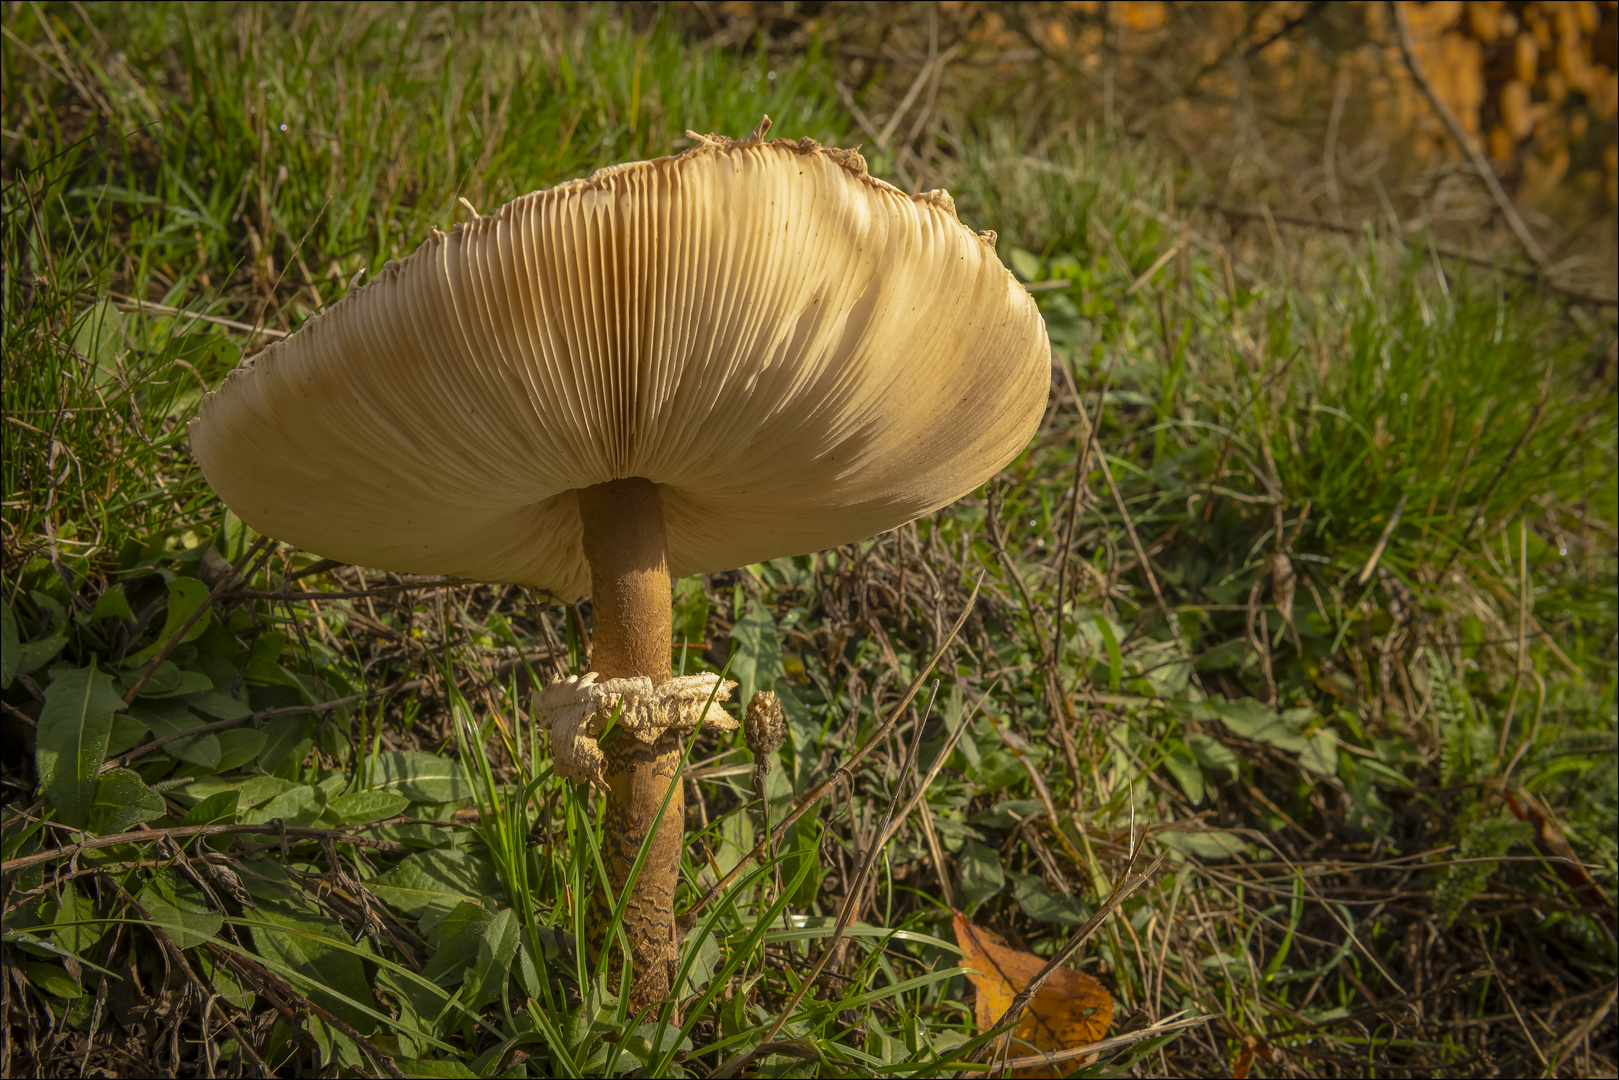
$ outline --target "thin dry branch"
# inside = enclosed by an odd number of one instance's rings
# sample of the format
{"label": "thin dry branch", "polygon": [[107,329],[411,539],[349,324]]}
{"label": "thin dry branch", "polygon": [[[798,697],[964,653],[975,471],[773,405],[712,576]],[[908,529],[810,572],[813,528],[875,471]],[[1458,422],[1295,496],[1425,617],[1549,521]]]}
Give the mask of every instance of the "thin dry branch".
{"label": "thin dry branch", "polygon": [[1468,136],[1453,112],[1437,94],[1427,77],[1416,54],[1410,29],[1402,3],[1390,2],[1400,49],[1405,63],[1421,91],[1443,123],[1452,138],[1467,156],[1525,251],[1544,275],[1550,272],[1549,259],[1531,232],[1502,186],[1492,166]]}
{"label": "thin dry branch", "polygon": [[[1532,281],[1549,291],[1574,302],[1601,307],[1619,307],[1619,299],[1601,296],[1566,287],[1546,279],[1541,273],[1502,265],[1499,260],[1493,260],[1436,242],[1431,246],[1441,257],[1500,272],[1522,280]],[[1367,226],[1341,223],[1301,214],[1270,210],[1268,216],[1278,224],[1363,237]],[[1263,221],[1267,215],[1265,208],[1243,207],[1208,200],[1200,205],[1227,217]],[[1406,236],[1402,228],[1400,237]]]}
{"label": "thin dry branch", "polygon": [[[1153,876],[1168,857],[1167,852],[1161,854],[1142,873],[1131,875],[1127,865],[1125,877],[1091,917],[1071,935],[1069,939],[1029,981],[1013,1000],[1001,1017],[992,1025],[992,1029],[1009,1029],[1018,1023],[1040,989],[1059,968],[1064,965],[1112,912],[1130,895]],[[979,1049],[969,1060],[979,1061],[998,1044],[1000,1040],[991,1040]],[[956,1074],[959,1080],[969,1075],[963,1071]]]}
{"label": "thin dry branch", "polygon": [[784,842],[788,829],[835,786],[840,778],[853,778],[855,767],[886,739],[933,669],[937,665],[972,613],[983,582],[982,571],[959,617],[926,664],[922,665],[911,685],[876,732],[843,764],[805,796],[776,828],[737,862],[736,866],[707,891],[681,918],[681,923],[688,928],[699,913],[722,894],[747,866]]}
{"label": "thin dry branch", "polygon": [[1010,1073],[1018,1070],[1050,1067],[1059,1063],[1123,1048],[1145,1040],[1176,1032],[1207,1023],[1218,1018],[1219,1014],[1211,1013],[1188,1018],[1172,1019],[1096,1042],[1049,1053],[1041,1053],[1011,1059],[1000,1064],[1000,1068]]}
{"label": "thin dry branch", "polygon": [[356,830],[403,824],[446,824],[442,822],[423,821],[407,816],[399,816],[377,822],[326,829],[283,825],[276,823],[246,824],[217,824],[149,829],[87,838],[77,843],[12,859],[0,864],[0,874],[8,875],[45,863],[76,856],[82,852],[116,845],[147,843],[165,838],[182,839],[229,834],[269,834],[302,839],[338,839],[345,843],[355,843],[370,847],[393,849],[400,845],[353,835]]}
{"label": "thin dry branch", "polygon": [[270,538],[261,536],[243,554],[232,566],[230,573],[223,575],[205,600],[167,640],[125,694],[123,700],[126,706],[132,703],[154,672],[226,590],[229,584],[248,564],[256,554],[270,542]]}

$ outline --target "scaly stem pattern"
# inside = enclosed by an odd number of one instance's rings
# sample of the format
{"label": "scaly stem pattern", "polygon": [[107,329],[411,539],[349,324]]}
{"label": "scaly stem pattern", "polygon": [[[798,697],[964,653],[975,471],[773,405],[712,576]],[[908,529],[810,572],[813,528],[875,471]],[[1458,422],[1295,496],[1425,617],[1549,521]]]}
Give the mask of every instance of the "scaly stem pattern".
{"label": "scaly stem pattern", "polygon": [[[632,1014],[664,1000],[672,986],[678,955],[673,909],[683,840],[684,800],[679,778],[681,739],[669,732],[650,746],[622,731],[611,734],[603,744],[607,798],[603,857],[613,894],[620,894],[671,785],[675,788],[624,913],[622,925],[629,944],[632,978],[628,1006]],[[661,498],[653,482],[633,477],[592,486],[577,493],[585,554],[592,571],[593,628],[591,666],[604,680],[645,675],[656,687],[671,678],[671,587],[666,558],[666,537]],[[593,895],[588,926],[592,957],[598,956],[612,909],[599,891]]]}

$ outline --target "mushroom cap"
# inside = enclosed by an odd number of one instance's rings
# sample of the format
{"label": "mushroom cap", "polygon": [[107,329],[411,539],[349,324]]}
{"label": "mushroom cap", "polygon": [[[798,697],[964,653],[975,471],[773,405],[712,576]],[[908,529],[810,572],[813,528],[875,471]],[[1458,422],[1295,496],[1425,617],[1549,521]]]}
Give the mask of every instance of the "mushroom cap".
{"label": "mushroom cap", "polygon": [[828,548],[899,526],[969,493],[1020,453],[1041,421],[1049,388],[1049,342],[1035,302],[996,257],[992,238],[963,227],[946,192],[912,196],[868,175],[860,154],[803,140],[763,140],[765,126],[745,141],[708,136],[683,155],[621,165],[513,201],[494,214],[434,234],[417,250],[230,375],[189,426],[195,455],[214,490],[253,529],[331,559],[379,568],[529,584],[570,600],[590,590],[575,490],[614,479],[645,477],[658,485],[665,511],[670,573],[679,577]]}

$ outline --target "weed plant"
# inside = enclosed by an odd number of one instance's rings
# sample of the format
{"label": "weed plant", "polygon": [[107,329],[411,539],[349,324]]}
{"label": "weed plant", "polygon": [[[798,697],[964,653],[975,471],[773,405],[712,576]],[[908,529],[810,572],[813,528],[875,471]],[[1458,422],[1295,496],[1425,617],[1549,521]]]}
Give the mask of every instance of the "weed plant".
{"label": "weed plant", "polygon": [[[1038,298],[1054,344],[1052,405],[1031,448],[979,495],[865,543],[675,583],[676,666],[778,691],[790,734],[760,778],[740,741],[706,733],[687,746],[688,836],[678,994],[656,1015],[627,1016],[620,975],[578,947],[592,890],[603,889],[597,798],[554,777],[526,710],[533,689],[589,667],[589,605],[548,606],[516,587],[371,573],[256,537],[214,500],[189,457],[184,422],[229,369],[458,216],[607,163],[680,150],[686,128],[741,134],[769,112],[779,134],[849,144],[862,120],[833,50],[690,42],[674,19],[602,8],[11,5],[3,72],[4,386],[4,868],[0,1074],[933,1075],[987,1072],[950,909],[1047,956],[1101,908],[1138,855],[1168,859],[1101,924],[1080,955],[1116,996],[1125,1044],[1058,1066],[1076,1075],[1588,1074],[1614,1065],[1616,507],[1614,313],[1446,259],[1418,236],[1283,231],[1203,211],[1204,181],[1155,148],[1072,118],[1049,135],[1053,94],[1012,77],[972,82],[916,132],[969,225],[1000,230],[1000,253]],[[868,744],[858,766],[786,829],[774,828]],[[917,164],[885,144],[872,161]]]}

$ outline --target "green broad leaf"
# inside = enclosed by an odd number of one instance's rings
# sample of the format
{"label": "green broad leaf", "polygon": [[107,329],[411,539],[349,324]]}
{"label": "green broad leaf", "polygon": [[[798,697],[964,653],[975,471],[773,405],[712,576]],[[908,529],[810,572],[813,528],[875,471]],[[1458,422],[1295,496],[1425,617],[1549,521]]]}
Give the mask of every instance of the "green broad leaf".
{"label": "green broad leaf", "polygon": [[1189,684],[1193,668],[1192,663],[1185,661],[1177,662],[1160,662],[1147,672],[1145,680],[1153,695],[1165,699],[1171,699],[1180,694]]}
{"label": "green broad leaf", "polygon": [[93,950],[101,941],[107,928],[107,924],[99,923],[93,903],[80,894],[72,881],[63,882],[59,895],[59,902],[53,918],[55,929],[52,935],[57,945],[77,959],[79,954]]}
{"label": "green broad leaf", "polygon": [[402,795],[377,791],[364,791],[342,796],[331,802],[331,809],[344,824],[366,824],[395,816],[409,805],[409,800]]}
{"label": "green broad leaf", "polygon": [[1232,700],[1214,700],[1209,703],[1226,727],[1237,735],[1273,745],[1280,749],[1296,754],[1301,753],[1308,747],[1308,740],[1299,732],[1299,727],[1271,708],[1252,698]]}
{"label": "green broad leaf", "polygon": [[470,972],[463,980],[463,997],[466,1004],[474,1010],[500,998],[501,990],[509,976],[519,943],[521,928],[516,911],[505,907],[484,928],[477,941],[475,958]]}
{"label": "green broad leaf", "polygon": [[1210,650],[1195,661],[1195,668],[1200,671],[1206,671],[1237,667],[1252,648],[1249,642],[1244,638],[1234,638],[1221,643]]}
{"label": "green broad leaf", "polygon": [[48,993],[60,998],[72,1000],[83,996],[85,992],[79,982],[73,978],[59,965],[43,962],[28,962],[26,966],[28,981]]}
{"label": "green broad leaf", "polygon": [[7,931],[0,935],[0,941],[16,944],[23,947],[24,951],[35,950],[66,959],[72,959],[84,967],[91,969],[115,979],[121,980],[122,976],[83,958],[76,953],[26,931]]}
{"label": "green broad leaf", "polygon": [[318,1050],[318,1060],[323,1069],[329,1069],[339,1075],[344,1075],[365,1067],[370,1064],[349,1037],[316,1015],[308,1019],[308,1030]]}
{"label": "green broad leaf", "polygon": [[1299,757],[1300,765],[1309,771],[1325,776],[1336,776],[1338,771],[1338,753],[1336,736],[1332,730],[1324,728],[1309,736],[1306,747]]}
{"label": "green broad leaf", "polygon": [[217,792],[203,799],[190,808],[181,824],[188,826],[198,826],[216,824],[231,824],[236,822],[241,795],[240,790],[226,790]]}
{"label": "green broad leaf", "polygon": [[292,788],[250,808],[244,808],[241,815],[243,822],[257,824],[279,819],[288,825],[312,827],[319,823],[328,810],[325,790],[313,785],[301,785]]}
{"label": "green broad leaf", "polygon": [[1206,860],[1225,859],[1247,852],[1247,844],[1233,833],[1221,831],[1165,831],[1156,834],[1159,840],[1172,850]]}
{"label": "green broad leaf", "polygon": [[[657,1023],[645,1023],[637,1026],[634,1031],[621,1038],[620,1045],[626,1058],[633,1058],[643,1068],[650,1064],[653,1041],[658,1038],[661,1051],[671,1053],[690,1050],[693,1045],[688,1037],[675,1038],[676,1033],[666,1029],[661,1032]],[[620,1071],[627,1071],[627,1067],[622,1057],[619,1066]],[[761,1074],[772,1075],[767,1069],[760,1069]],[[819,1075],[819,1069],[809,1075]]]}
{"label": "green broad leaf", "polygon": [[226,560],[233,564],[241,558],[258,534],[245,524],[234,512],[227,509],[223,521],[221,532],[223,547],[222,553]]}
{"label": "green broad leaf", "polygon": [[376,756],[372,765],[373,786],[375,790],[398,794],[413,802],[439,803],[456,801],[472,797],[474,790],[460,764],[422,751],[389,751]]}
{"label": "green broad leaf", "polygon": [[180,881],[171,873],[157,875],[150,879],[138,898],[138,903],[148,914],[151,923],[166,932],[178,947],[185,949],[200,945],[217,934],[222,924],[222,916],[209,907],[202,895],[190,882]]}
{"label": "green broad leaf", "polygon": [[863,1042],[864,1053],[876,1063],[883,1065],[891,1065],[907,1056],[906,1049],[901,1040],[889,1035],[873,1022],[868,1025]]}
{"label": "green broad leaf", "polygon": [[267,736],[263,731],[250,729],[234,729],[214,733],[220,745],[220,759],[216,768],[222,772],[241,767],[256,759],[262,752],[266,744]]}
{"label": "green broad leaf", "polygon": [[793,759],[793,772],[784,772],[784,778],[794,790],[807,790],[811,786],[814,764],[817,760],[824,725],[812,716],[809,710],[790,686],[783,685],[778,692],[778,698],[788,722],[788,747]]}
{"label": "green broad leaf", "polygon": [[[397,1007],[398,1013],[394,1029],[402,1054],[409,1056],[427,1051],[431,1045],[427,1039],[442,1039],[455,1024],[459,1015],[447,997],[441,997],[418,981],[401,977],[396,973],[383,968],[377,971],[377,981]],[[407,1076],[419,1075],[407,1070]]]}
{"label": "green broad leaf", "polygon": [[256,910],[256,918],[249,923],[258,953],[285,966],[300,975],[296,988],[364,1033],[374,1029],[374,1021],[332,993],[339,994],[361,1004],[374,1007],[374,1000],[361,957],[349,950],[355,946],[340,926],[313,907],[287,900],[263,900]]}
{"label": "green broad leaf", "polygon": [[733,654],[728,675],[739,683],[737,700],[745,707],[756,691],[770,689],[786,675],[782,659],[782,650],[775,624],[767,608],[756,600],[749,598],[745,615],[734,624],[732,632]]}
{"label": "green broad leaf", "polygon": [[41,786],[63,823],[76,827],[84,826],[94,801],[98,775],[112,727],[114,713],[125,707],[114,687],[111,674],[97,670],[93,661],[91,667],[59,669],[45,692],[45,703],[39,718],[36,737],[36,768]]}
{"label": "green broad leaf", "polygon": [[1172,740],[1167,744],[1163,765],[1176,780],[1194,807],[1203,800],[1205,789],[1202,768],[1191,748],[1178,740]]}
{"label": "green broad leaf", "polygon": [[436,924],[427,936],[434,950],[422,970],[422,976],[446,988],[457,985],[476,959],[478,944],[496,916],[479,904],[461,900],[443,920]]}
{"label": "green broad leaf", "polygon": [[[544,1024],[539,1031],[524,1031],[510,1038],[494,1043],[471,1061],[470,1067],[476,1076],[495,1076],[493,1067],[514,1049],[524,1046],[536,1046],[542,1049],[548,1045],[550,1031],[558,1030],[550,1024]],[[518,1065],[498,1075],[505,1076],[513,1075],[524,1067]],[[672,1075],[684,1075],[680,1071]],[[666,1031],[666,1043],[669,1036]]]}
{"label": "green broad leaf", "polygon": [[168,791],[168,795],[183,806],[193,807],[208,797],[223,792],[238,792],[240,797],[239,809],[244,810],[256,806],[300,785],[294,781],[278,777],[261,775],[239,780],[208,776]]}
{"label": "green broad leaf", "polygon": [[134,621],[134,614],[125,594],[123,583],[116,583],[101,593],[89,617],[90,623],[112,618],[128,621]]}
{"label": "green broad leaf", "polygon": [[82,312],[75,321],[73,341],[75,352],[89,360],[97,370],[96,381],[103,384],[116,373],[118,356],[123,352],[125,325],[125,317],[111,301],[102,300],[93,304]]}
{"label": "green broad leaf", "polygon": [[[1340,757],[1338,770],[1352,809],[1349,819],[1357,826],[1379,834],[1387,834],[1393,822],[1393,813],[1382,799],[1377,787],[1378,776],[1368,766],[1375,766],[1387,772],[1393,773],[1380,763],[1346,754]],[[1409,786],[1409,780],[1396,774],[1401,786]]]}
{"label": "green broad leaf", "polygon": [[148,732],[147,726],[128,713],[115,713],[105,752],[107,757],[114,757],[135,746]]}
{"label": "green broad leaf", "polygon": [[1014,827],[1031,814],[1039,810],[1042,805],[1038,799],[1005,799],[997,802],[987,811],[974,816],[971,824],[996,829],[1008,829]]}
{"label": "green broad leaf", "polygon": [[1013,269],[1024,282],[1032,282],[1037,280],[1040,275],[1041,267],[1040,259],[1029,251],[1016,247],[1012,247],[1007,255]]}
{"label": "green broad leaf", "polygon": [[280,685],[297,688],[297,682],[278,662],[288,643],[288,636],[278,631],[271,631],[262,634],[254,641],[246,668],[246,679],[252,685]]}
{"label": "green broad leaf", "polygon": [[[183,702],[171,699],[137,705],[130,710],[130,715],[149,729],[156,738],[184,733],[202,725],[206,721],[190,712]],[[218,768],[221,751],[220,744],[214,733],[204,732],[199,735],[177,739],[162,746],[161,751],[178,760],[210,769]]]}
{"label": "green broad leaf", "polygon": [[275,772],[285,761],[297,766],[312,745],[307,736],[311,729],[312,713],[275,716],[264,721],[262,730],[266,737],[266,743],[260,763],[260,768],[267,772]]}
{"label": "green broad leaf", "polygon": [[1225,771],[1231,779],[1239,774],[1239,763],[1236,754],[1218,740],[1205,734],[1193,732],[1186,735],[1185,742],[1200,765],[1210,772]]}
{"label": "green broad leaf", "polygon": [[62,603],[48,593],[38,590],[30,590],[30,597],[38,607],[42,616],[39,629],[42,634],[48,629],[54,628],[54,633],[65,633],[68,621],[67,610]]}
{"label": "green broad leaf", "polygon": [[[697,993],[705,989],[724,967],[724,954],[715,936],[711,934],[703,937],[700,943],[695,946],[697,951],[690,968],[687,982],[682,990],[683,993]],[[688,937],[687,949],[693,948]]]}
{"label": "green broad leaf", "polygon": [[958,856],[964,908],[969,914],[981,903],[999,893],[1005,886],[1005,876],[997,851],[985,845],[970,841],[964,843]]}
{"label": "green broad leaf", "polygon": [[[1361,764],[1357,767],[1380,782],[1396,787],[1412,789],[1414,785],[1410,777],[1380,761],[1372,759],[1360,758]],[[1344,757],[1341,762],[1348,760]],[[1344,765],[1340,764],[1340,770]]]}
{"label": "green broad leaf", "polygon": [[227,966],[216,963],[206,950],[196,954],[196,961],[201,968],[205,982],[215,991],[219,993],[225,1002],[235,1008],[246,1011],[251,1010],[256,999],[255,994],[249,990],[244,989]]}
{"label": "green broad leaf", "polygon": [[529,940],[525,937],[519,944],[516,967],[516,975],[526,995],[530,998],[539,999],[544,992],[538,969],[534,962],[534,953]]}
{"label": "green broad leaf", "polygon": [[709,609],[709,603],[702,577],[688,577],[679,579],[674,583],[672,607],[673,622],[672,637],[677,650],[683,644],[688,644],[695,650],[694,655],[700,655],[705,639]]}
{"label": "green broad leaf", "polygon": [[243,702],[213,689],[211,681],[207,681],[203,689],[183,691],[186,702],[195,711],[219,720],[236,720],[246,718],[253,711]]}
{"label": "green broad leaf", "polygon": [[994,749],[982,754],[974,778],[984,789],[992,791],[1012,790],[1027,777],[1027,773],[1019,757],[1006,749]]}
{"label": "green broad leaf", "polygon": [[1012,882],[1014,899],[1029,917],[1042,922],[1052,922],[1075,926],[1083,925],[1089,916],[1075,901],[1059,892],[1048,887],[1039,876],[1012,871],[1007,873]]}
{"label": "green broad leaf", "polygon": [[480,905],[501,891],[500,881],[492,865],[485,859],[465,851],[450,849],[436,849],[408,856],[395,868],[370,879],[366,884],[370,891],[386,903],[418,921],[420,931],[427,934],[459,904],[466,900]]}
{"label": "green broad leaf", "polygon": [[[39,819],[30,822],[25,819],[0,832],[0,856],[8,860],[18,856],[36,853],[40,848],[41,839],[48,827],[46,821]],[[25,876],[20,879],[28,887],[38,886],[42,880],[42,876],[29,877]]]}
{"label": "green broad leaf", "polygon": [[[141,685],[137,700],[171,698],[212,689],[212,681],[204,674],[198,671],[181,670],[174,662],[166,660],[155,667],[145,683]],[[121,687],[127,692],[139,678],[139,670],[126,673],[120,680]]]}
{"label": "green broad leaf", "polygon": [[58,655],[66,645],[67,638],[61,634],[55,634],[39,640],[21,644],[17,656],[16,675],[29,675],[43,667]]}
{"label": "green broad leaf", "polygon": [[[158,697],[165,696],[169,690],[178,683],[180,675],[179,666],[170,661],[164,661],[152,667],[144,682],[140,684],[139,697]],[[119,691],[126,694],[139,683],[145,668],[126,671],[118,677],[117,683]]]}
{"label": "green broad leaf", "polygon": [[317,785],[325,792],[328,802],[344,792],[352,784],[350,779],[343,771],[332,771],[317,781]]}
{"label": "green broad leaf", "polygon": [[[164,626],[152,643],[122,661],[125,668],[139,668],[149,662],[178,633],[181,626],[208,600],[209,588],[196,578],[176,577],[168,582],[168,606]],[[187,642],[199,637],[207,628],[212,616],[206,613],[192,625],[181,640]]]}
{"label": "green broad leaf", "polygon": [[9,603],[0,603],[0,688],[9,688],[19,672],[21,643],[15,615]]}
{"label": "green broad leaf", "polygon": [[1109,677],[1109,689],[1114,692],[1118,691],[1122,682],[1123,664],[1119,636],[1112,622],[1100,614],[1092,618],[1101,638],[1108,658]]}
{"label": "green broad leaf", "polygon": [[722,872],[729,873],[755,844],[754,822],[751,816],[733,814],[726,817],[720,824],[718,842],[713,855]]}
{"label": "green broad leaf", "polygon": [[477,1080],[479,1074],[473,1071],[466,1065],[459,1061],[451,1059],[436,1059],[400,1057],[394,1060],[396,1064],[407,1077],[429,1080]]}
{"label": "green broad leaf", "polygon": [[462,901],[434,929],[430,936],[436,949],[422,970],[423,976],[447,988],[463,983],[462,1001],[475,1010],[498,997],[501,984],[510,972],[519,943],[520,925],[515,911],[509,908],[493,913],[475,904]]}
{"label": "green broad leaf", "polygon": [[97,782],[94,800],[86,826],[89,831],[101,836],[126,832],[137,823],[153,820],[164,815],[168,811],[161,796],[143,782],[139,775],[130,769],[118,768],[102,774]]}

